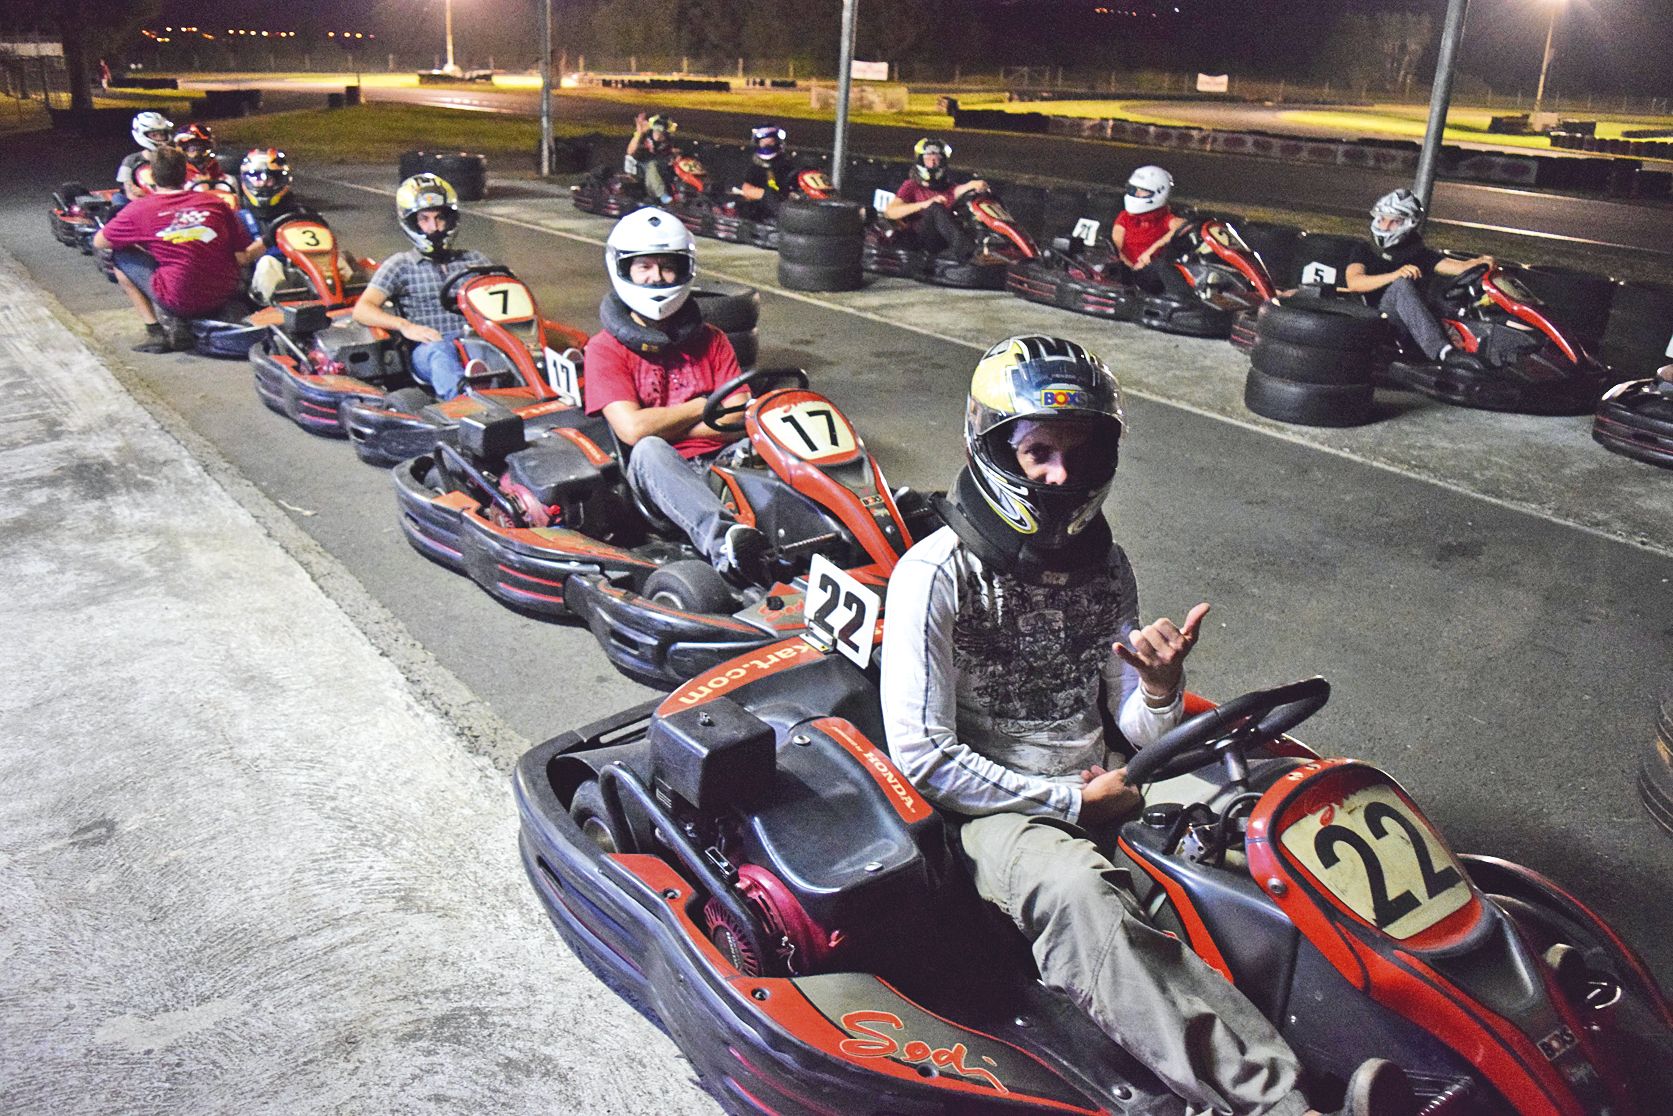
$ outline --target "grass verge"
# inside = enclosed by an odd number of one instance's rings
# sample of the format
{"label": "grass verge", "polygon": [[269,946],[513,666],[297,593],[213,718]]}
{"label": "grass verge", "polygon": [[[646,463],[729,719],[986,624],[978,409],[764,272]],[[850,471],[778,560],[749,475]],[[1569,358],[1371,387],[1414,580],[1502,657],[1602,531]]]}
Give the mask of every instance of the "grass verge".
{"label": "grass verge", "polygon": [[[239,150],[258,145],[279,147],[296,160],[307,163],[349,163],[393,160],[406,151],[416,149],[466,150],[499,159],[514,158],[532,161],[539,147],[540,123],[531,118],[382,102],[341,109],[314,109],[253,116],[216,123],[217,133],[222,150]],[[558,121],[553,130],[559,138],[578,136],[597,129]]]}

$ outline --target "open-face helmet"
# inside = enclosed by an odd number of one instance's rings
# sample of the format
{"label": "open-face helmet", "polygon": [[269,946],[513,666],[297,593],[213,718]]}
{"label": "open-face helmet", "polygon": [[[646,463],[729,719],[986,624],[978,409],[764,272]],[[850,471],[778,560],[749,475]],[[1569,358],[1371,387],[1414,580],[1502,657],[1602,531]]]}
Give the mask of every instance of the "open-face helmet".
{"label": "open-face helmet", "polygon": [[239,170],[240,190],[247,205],[259,215],[269,213],[277,208],[290,191],[292,178],[287,156],[276,148],[253,148],[242,158]]}
{"label": "open-face helmet", "polygon": [[1371,209],[1371,235],[1378,248],[1385,251],[1393,248],[1408,238],[1420,228],[1425,215],[1423,203],[1410,189],[1398,188],[1378,199]]}
{"label": "open-face helmet", "polygon": [[756,127],[751,130],[752,155],[756,162],[763,164],[770,163],[782,153],[787,136],[784,129],[775,125],[765,125]]}
{"label": "open-face helmet", "polygon": [[[914,160],[913,173],[920,183],[927,185],[941,182],[945,178],[947,164],[952,154],[951,145],[942,140],[925,136],[914,145]],[[926,156],[937,156],[934,166],[925,165]]]}
{"label": "open-face helmet", "polygon": [[[674,216],[658,208],[641,208],[621,218],[607,237],[605,252],[607,269],[616,294],[633,312],[650,321],[663,321],[675,314],[687,301],[696,272],[695,243],[689,230]],[[652,255],[673,257],[675,276],[670,283],[645,286],[634,283],[630,273],[632,260]]]}
{"label": "open-face helmet", "polygon": [[174,135],[173,143],[185,153],[188,163],[194,167],[200,167],[214,157],[214,138],[212,130],[206,125],[194,122],[187,125]]}
{"label": "open-face helmet", "polygon": [[[396,208],[402,229],[422,255],[442,257],[449,253],[459,225],[460,211],[456,192],[448,182],[433,173],[421,173],[405,179],[397,189]],[[421,230],[418,223],[418,215],[427,210],[440,210],[443,217],[443,227],[429,234]]]}
{"label": "open-face helmet", "polygon": [[1136,169],[1128,179],[1123,204],[1126,212],[1137,215],[1152,212],[1161,208],[1168,203],[1173,185],[1172,175],[1160,166],[1146,165]]}
{"label": "open-face helmet", "polygon": [[[1050,550],[1068,546],[1097,515],[1114,479],[1125,420],[1119,383],[1103,361],[1076,342],[1039,334],[1008,337],[992,346],[978,362],[970,384],[965,424],[967,463],[974,486],[1000,523],[1033,549]],[[1041,424],[1063,424],[1074,429],[1075,445],[1064,454],[1067,478],[1061,485],[1029,479],[1018,460],[1016,446]]]}
{"label": "open-face helmet", "polygon": [[131,125],[131,134],[140,147],[147,151],[154,151],[161,145],[169,143],[174,135],[174,123],[160,112],[152,111],[143,111],[134,116]]}

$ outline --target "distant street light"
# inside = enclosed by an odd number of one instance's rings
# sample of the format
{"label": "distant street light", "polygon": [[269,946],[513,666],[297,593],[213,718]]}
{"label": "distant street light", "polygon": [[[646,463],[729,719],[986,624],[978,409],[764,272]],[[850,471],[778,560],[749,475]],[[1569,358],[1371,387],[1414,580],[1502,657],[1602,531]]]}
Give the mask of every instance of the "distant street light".
{"label": "distant street light", "polygon": [[444,72],[454,75],[459,74],[459,69],[455,62],[454,52],[453,31],[452,0],[444,0],[444,13],[446,48],[446,63],[444,67]]}
{"label": "distant street light", "polygon": [[1543,105],[1549,67],[1553,56],[1553,41],[1555,25],[1563,6],[1564,0],[1546,0],[1551,10],[1547,36],[1533,110],[1536,117],[1543,112]]}

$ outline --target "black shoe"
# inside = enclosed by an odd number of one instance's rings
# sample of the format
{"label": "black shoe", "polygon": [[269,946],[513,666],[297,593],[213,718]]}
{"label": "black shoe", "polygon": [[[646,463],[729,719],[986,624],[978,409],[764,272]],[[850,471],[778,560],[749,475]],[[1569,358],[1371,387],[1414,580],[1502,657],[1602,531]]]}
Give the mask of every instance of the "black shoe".
{"label": "black shoe", "polygon": [[1489,370],[1487,364],[1476,354],[1454,348],[1446,352],[1439,364],[1443,370],[1456,372],[1471,376],[1485,375]]}
{"label": "black shoe", "polygon": [[1416,1116],[1419,1107],[1409,1081],[1400,1066],[1384,1059],[1374,1058],[1361,1063],[1349,1080],[1341,1116]]}
{"label": "black shoe", "polygon": [[174,351],[168,339],[160,333],[154,336],[148,335],[145,341],[132,347],[133,352],[148,354],[164,354]]}
{"label": "black shoe", "polygon": [[728,529],[722,543],[720,556],[715,563],[716,571],[734,585],[742,587],[758,584],[765,579],[768,544],[766,536],[756,528],[742,524],[733,524]]}

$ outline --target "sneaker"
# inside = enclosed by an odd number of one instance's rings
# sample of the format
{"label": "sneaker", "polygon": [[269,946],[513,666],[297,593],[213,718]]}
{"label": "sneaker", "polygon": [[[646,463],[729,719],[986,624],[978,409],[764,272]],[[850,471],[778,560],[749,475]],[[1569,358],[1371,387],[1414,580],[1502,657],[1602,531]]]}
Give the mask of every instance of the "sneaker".
{"label": "sneaker", "polygon": [[726,579],[736,585],[743,586],[759,583],[765,576],[768,545],[766,536],[754,527],[735,523],[729,527],[722,541],[720,553],[715,562],[715,569]]}
{"label": "sneaker", "polygon": [[472,381],[487,378],[492,374],[488,364],[482,358],[472,358],[463,365],[463,377],[465,381]]}
{"label": "sneaker", "polygon": [[132,352],[147,354],[167,354],[173,350],[167,338],[160,333],[153,335],[148,335],[145,341],[132,347]]}
{"label": "sneaker", "polygon": [[1356,1069],[1349,1081],[1340,1116],[1416,1116],[1419,1106],[1409,1081],[1400,1066],[1384,1059],[1373,1058],[1365,1061]]}

